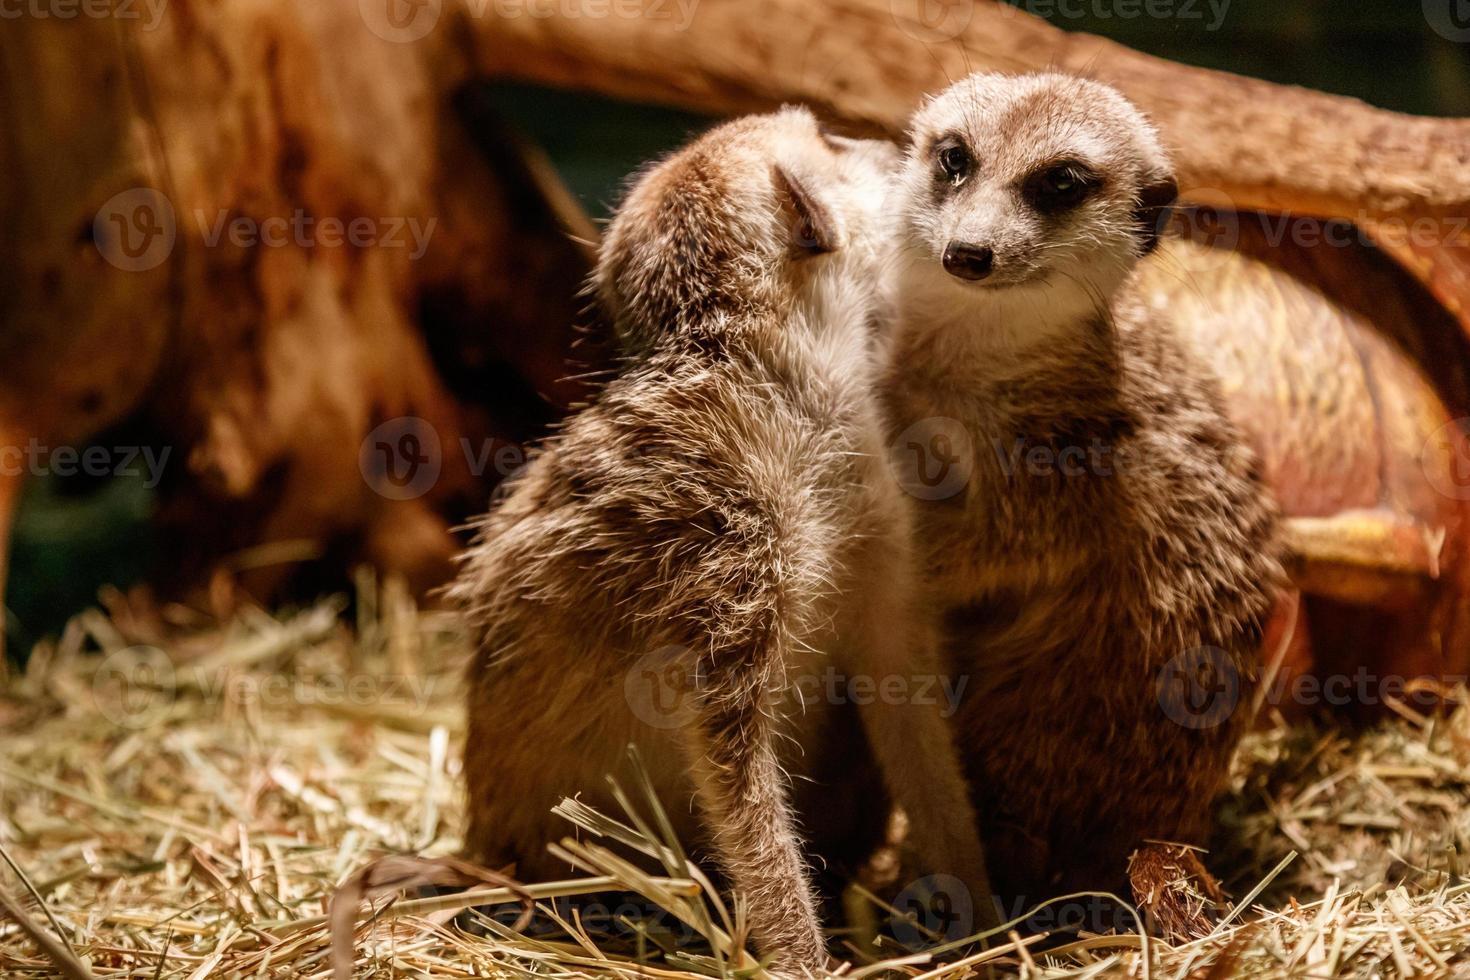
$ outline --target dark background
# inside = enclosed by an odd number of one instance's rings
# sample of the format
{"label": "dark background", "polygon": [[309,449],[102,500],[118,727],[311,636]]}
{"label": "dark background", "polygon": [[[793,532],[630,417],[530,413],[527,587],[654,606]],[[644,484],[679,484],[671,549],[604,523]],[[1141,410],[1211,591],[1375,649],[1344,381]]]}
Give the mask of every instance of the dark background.
{"label": "dark background", "polygon": [[[1048,18],[1059,27],[1103,35],[1148,53],[1184,62],[1357,97],[1384,108],[1429,115],[1470,116],[1470,46],[1441,37],[1426,18],[1426,8],[1461,5],[1461,21],[1470,25],[1470,0],[1231,0],[1217,30],[1207,29],[1213,18],[1207,0],[1196,0],[1199,19],[1123,17],[1115,0],[1009,0],[1033,12],[1058,11]],[[106,480],[34,480],[28,485],[15,535],[6,629],[17,653],[94,600],[99,585],[136,582],[148,572],[152,553],[148,521],[153,497],[138,478]],[[625,175],[646,159],[680,143],[706,122],[693,115],[520,86],[495,86],[495,100],[507,118],[546,148],[567,182],[593,216],[605,216]],[[124,430],[98,437],[98,445],[131,445]],[[1191,0],[1173,0],[1177,11]]]}

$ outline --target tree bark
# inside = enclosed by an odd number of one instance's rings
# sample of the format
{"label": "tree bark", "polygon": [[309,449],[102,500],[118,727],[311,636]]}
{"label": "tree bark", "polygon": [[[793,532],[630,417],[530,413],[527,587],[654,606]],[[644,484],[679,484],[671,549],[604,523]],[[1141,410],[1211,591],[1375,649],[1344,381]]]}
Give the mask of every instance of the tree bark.
{"label": "tree bark", "polygon": [[[170,451],[162,516],[175,552],[165,566],[187,581],[239,547],[296,541],[339,569],[356,561],[380,562],[424,589],[444,579],[456,544],[447,527],[482,506],[500,471],[488,448],[535,437],[586,390],[566,377],[588,254],[561,228],[532,168],[496,133],[500,158],[491,166],[470,139],[455,95],[474,71],[449,45],[397,45],[369,31],[355,0],[310,4],[174,0],[158,19],[21,17],[0,30],[0,155],[7,177],[0,192],[0,353],[7,415],[44,444],[77,446],[119,422],[144,420],[152,438]],[[373,468],[400,445],[431,449],[433,475],[411,486],[389,486]],[[298,569],[281,565],[252,569],[249,584],[269,596]]]}
{"label": "tree bark", "polygon": [[1356,220],[1470,214],[1470,120],[1416,117],[1377,109],[1361,101],[1169,62],[1092,35],[1065,32],[1026,12],[989,0],[700,0],[684,18],[674,0],[632,0],[614,7],[640,16],[590,16],[601,0],[568,0],[557,17],[497,16],[484,0],[459,0],[452,28],[473,38],[479,67],[487,73],[724,114],[761,110],[789,101],[803,101],[863,127],[899,134],[919,98],[974,70],[1021,72],[1053,69],[1095,77],[1118,86],[1156,120],[1172,145],[1185,189],[1210,191],[1213,203]]}

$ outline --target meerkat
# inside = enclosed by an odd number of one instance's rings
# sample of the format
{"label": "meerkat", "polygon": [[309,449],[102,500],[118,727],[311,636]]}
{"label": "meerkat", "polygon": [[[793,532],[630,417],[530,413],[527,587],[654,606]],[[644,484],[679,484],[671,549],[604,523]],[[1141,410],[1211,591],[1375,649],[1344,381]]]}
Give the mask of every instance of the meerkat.
{"label": "meerkat", "polygon": [[[874,309],[881,204],[897,155],[891,145],[826,136],[806,110],[789,109],[722,125],[639,176],[608,227],[593,277],[596,302],[615,327],[625,362],[597,399],[550,440],[481,525],[451,593],[471,622],[479,649],[468,672],[468,848],[487,862],[515,862],[524,881],[567,872],[545,849],[567,831],[549,811],[565,795],[614,808],[604,782],[636,743],[678,830],[709,845],[733,891],[744,896],[752,938],[785,975],[818,970],[828,963],[790,780],[842,786],[843,773],[813,771],[814,764],[859,769],[859,746],[830,744],[851,707],[887,794],[908,809],[923,863],[986,891],[983,857],[959,760],[941,705],[876,698],[854,708],[793,682],[833,663],[853,677],[937,676],[937,636],[920,609],[909,504],[888,475],[876,380],[879,361]],[[682,678],[661,692],[690,710],[651,718],[636,680],[648,673]],[[842,822],[818,792],[801,817],[808,828]]]}
{"label": "meerkat", "polygon": [[1218,384],[1161,312],[1148,309],[1130,287],[1136,263],[1155,249],[1178,189],[1158,132],[1130,102],[1108,85],[1069,76],[978,74],[933,97],[916,112],[897,184],[883,288],[894,314],[894,335],[883,387],[892,432],[919,465],[969,468],[952,493],[916,504],[927,587],[942,610],[948,668],[973,678],[955,721],[995,889],[1009,917],[1046,898],[1084,889],[1123,889],[1129,854],[1149,840],[1205,844],[1211,804],[1247,720],[1257,649],[1281,577],[1271,505],[1250,452],[1226,417]]}

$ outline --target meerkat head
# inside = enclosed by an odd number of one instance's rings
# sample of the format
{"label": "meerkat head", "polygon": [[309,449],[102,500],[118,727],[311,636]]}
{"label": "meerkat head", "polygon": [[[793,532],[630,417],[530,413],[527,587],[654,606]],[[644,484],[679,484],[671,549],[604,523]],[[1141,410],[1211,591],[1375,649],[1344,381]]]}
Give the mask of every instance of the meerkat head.
{"label": "meerkat head", "polygon": [[1153,250],[1177,190],[1173,169],[1156,129],[1130,101],[1106,84],[1059,74],[1012,76],[986,73],[970,76],[929,100],[913,117],[910,143],[898,180],[901,212],[899,237],[906,262],[932,273],[924,280],[950,303],[1023,301],[1015,306],[1056,313],[1104,305],[1139,257]]}
{"label": "meerkat head", "polygon": [[898,157],[896,149],[884,142],[846,139],[823,131],[809,110],[789,107],[772,114],[742,118],[720,126],[638,175],[606,231],[593,280],[599,303],[610,316],[624,344],[634,350],[667,335],[726,321],[725,314],[754,307],[811,303],[840,296],[839,280],[851,280],[858,268],[876,268],[881,210]]}

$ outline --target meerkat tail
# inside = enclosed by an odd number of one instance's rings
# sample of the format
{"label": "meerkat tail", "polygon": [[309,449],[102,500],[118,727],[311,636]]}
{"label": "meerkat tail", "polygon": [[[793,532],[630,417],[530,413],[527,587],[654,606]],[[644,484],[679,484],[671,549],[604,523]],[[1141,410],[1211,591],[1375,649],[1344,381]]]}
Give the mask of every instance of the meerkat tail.
{"label": "meerkat tail", "polygon": [[734,892],[746,898],[751,931],[760,949],[777,951],[776,970],[796,974],[825,967],[827,958],[806,863],[801,851],[795,816],[782,789],[787,782],[776,749],[780,684],[793,640],[789,631],[777,627],[747,651],[727,651],[711,666],[696,720],[685,732],[685,748],[699,777],[696,781],[699,802],[710,816],[716,848]]}

